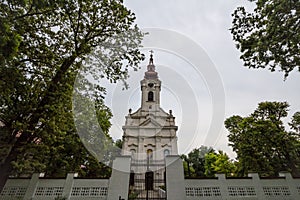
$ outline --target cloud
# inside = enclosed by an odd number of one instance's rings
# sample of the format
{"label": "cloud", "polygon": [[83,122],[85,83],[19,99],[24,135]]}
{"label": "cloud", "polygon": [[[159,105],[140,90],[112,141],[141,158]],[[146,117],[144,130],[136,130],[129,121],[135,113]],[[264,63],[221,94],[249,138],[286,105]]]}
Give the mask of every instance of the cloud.
{"label": "cloud", "polygon": [[[231,14],[236,7],[242,5],[246,6],[248,10],[253,9],[253,3],[245,0],[233,0],[229,1],[219,0],[191,0],[187,1],[177,0],[153,0],[149,1],[141,0],[125,0],[125,5],[136,14],[138,24],[141,28],[152,27],[174,30],[190,38],[200,45],[207,53],[221,75],[226,93],[226,109],[225,118],[235,114],[243,115],[244,116],[250,114],[256,108],[258,103],[262,101],[288,101],[291,105],[290,116],[295,112],[300,109],[300,84],[299,73],[292,73],[287,81],[283,81],[283,73],[272,73],[266,70],[251,70],[244,67],[239,57],[240,53],[236,49],[229,30],[231,23]],[[177,84],[176,79],[172,80],[169,73],[180,73],[185,78],[189,73],[187,70],[186,63],[175,59],[170,55],[161,53],[155,61],[157,65],[165,66],[164,70],[159,71],[159,75],[163,85],[167,88],[172,88],[180,98],[189,96],[188,90],[184,90],[184,85]],[[200,116],[200,130],[196,134],[200,135],[190,147],[191,148],[199,146],[203,144],[203,135],[207,134],[207,128],[211,118],[211,99],[203,81],[206,77],[198,82],[193,81],[194,76],[190,76],[190,82],[195,84],[189,87],[199,88],[197,91]],[[226,137],[227,133],[224,127],[219,134],[219,140],[215,142],[215,148],[223,149],[233,156],[231,149],[227,147],[228,142]],[[176,116],[182,114],[172,106],[178,107],[178,103],[173,103],[167,100],[162,99],[166,108],[175,110],[174,116],[178,119],[185,120],[182,116]],[[179,143],[180,153],[188,151],[183,147],[189,142],[184,133],[180,133]],[[125,111],[114,113],[114,116],[119,119],[118,123],[123,120],[128,108],[122,108]],[[167,71],[171,66],[181,64],[181,68],[175,69],[180,71]],[[188,121],[189,120],[180,122],[187,126],[195,126]],[[143,76],[137,76],[134,80],[138,85]],[[113,128],[114,132],[120,132],[115,135],[121,135],[123,131]],[[190,103],[191,107],[186,110],[193,109],[193,103]],[[135,98],[139,97],[135,92]],[[136,98],[136,103],[140,103]],[[128,105],[135,102],[131,101]],[[190,113],[191,117],[194,113]]]}

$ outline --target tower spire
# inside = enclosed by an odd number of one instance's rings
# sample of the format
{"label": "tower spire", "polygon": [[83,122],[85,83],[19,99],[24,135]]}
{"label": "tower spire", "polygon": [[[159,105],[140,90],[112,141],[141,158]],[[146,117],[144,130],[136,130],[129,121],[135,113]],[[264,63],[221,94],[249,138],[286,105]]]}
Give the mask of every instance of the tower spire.
{"label": "tower spire", "polygon": [[148,79],[158,79],[158,75],[156,71],[155,72],[155,67],[153,59],[153,50],[148,51],[150,52],[150,56],[149,63],[147,67],[147,71],[145,73],[145,77],[143,78]]}

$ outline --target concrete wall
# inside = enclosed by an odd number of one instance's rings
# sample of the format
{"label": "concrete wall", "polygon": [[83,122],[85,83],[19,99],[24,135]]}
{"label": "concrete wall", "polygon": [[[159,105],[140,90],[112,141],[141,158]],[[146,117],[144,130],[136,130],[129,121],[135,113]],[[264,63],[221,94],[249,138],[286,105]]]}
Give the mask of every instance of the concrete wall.
{"label": "concrete wall", "polygon": [[[205,200],[234,200],[238,199],[253,200],[300,200],[300,178],[294,178],[288,173],[282,173],[280,177],[272,179],[261,178],[255,173],[250,174],[245,178],[226,178],[224,174],[218,174],[216,178],[210,179],[184,179],[182,161],[179,156],[166,156],[166,194],[168,200],[196,200],[200,199]],[[47,179],[40,177],[40,174],[35,174],[29,179],[9,179],[0,195],[1,200],[23,199],[26,200],[52,200],[59,196],[64,197],[70,200],[90,200],[94,199],[101,200],[118,200],[121,196],[121,199],[127,200],[129,185],[130,156],[117,157],[115,161],[111,179],[79,179],[70,174],[64,179]],[[166,196],[162,190],[160,196]]]}
{"label": "concrete wall", "polygon": [[264,200],[268,199],[273,200],[300,200],[300,179],[293,179],[289,173],[282,174],[282,177],[271,179],[263,179],[259,178],[258,174],[252,173],[254,174],[249,174],[249,178],[239,179],[235,179],[225,178],[224,174],[219,174],[216,179],[185,179],[185,195],[187,200],[194,200],[198,199],[209,200],[228,199],[226,200],[235,199],[260,200]]}
{"label": "concrete wall", "polygon": [[7,181],[0,195],[1,200],[23,199],[26,200],[52,200],[58,197],[64,197],[69,200],[90,200],[94,199],[101,200],[113,200],[121,198],[122,199],[127,200],[128,194],[131,156],[122,156],[116,158],[113,163],[113,169],[111,179],[82,179],[76,178],[74,173],[68,174],[65,179],[50,179],[42,178],[43,174],[35,174],[29,179],[18,179],[12,178]]}
{"label": "concrete wall", "polygon": [[35,174],[29,179],[8,179],[0,195],[0,199],[3,200],[21,199],[28,200],[52,200],[58,197],[65,197],[71,200],[81,199],[85,200],[100,199],[107,200],[108,187],[109,179],[78,179],[72,174],[68,174],[67,179],[47,179],[40,177],[39,178],[40,174]]}
{"label": "concrete wall", "polygon": [[[6,183],[0,195],[0,199],[2,200],[9,199],[23,199],[25,195],[30,182],[30,179],[9,179]],[[9,198],[12,197],[14,198]]]}

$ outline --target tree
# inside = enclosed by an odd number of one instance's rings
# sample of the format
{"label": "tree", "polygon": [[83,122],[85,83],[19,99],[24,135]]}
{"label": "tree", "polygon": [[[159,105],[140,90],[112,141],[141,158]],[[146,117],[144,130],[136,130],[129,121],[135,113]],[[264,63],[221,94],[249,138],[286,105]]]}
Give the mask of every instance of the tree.
{"label": "tree", "polygon": [[[62,175],[60,171],[79,170],[84,173],[79,164],[86,161],[89,163],[83,163],[84,168],[96,162],[88,158],[89,153],[83,147],[76,133],[73,121],[72,108],[72,99],[73,83],[80,68],[86,71],[91,70],[96,78],[106,78],[113,82],[127,77],[128,67],[132,66],[136,70],[138,64],[144,57],[138,49],[143,35],[134,23],[135,18],[134,14],[124,7],[121,0],[89,0],[85,1],[77,0],[40,0],[24,1],[2,1],[0,7],[1,40],[0,61],[0,96],[1,148],[2,162],[0,168],[0,189],[2,188],[9,174],[13,171],[17,173],[45,170],[51,175]],[[110,118],[108,110],[96,101],[96,108],[98,116],[102,116],[99,120],[105,131],[110,125],[106,119]],[[97,87],[95,92],[97,97],[102,97],[105,92],[103,88]]]}
{"label": "tree", "polygon": [[298,133],[299,135],[300,133],[300,112],[296,112],[293,116],[291,122],[289,124],[291,128],[292,129]]}
{"label": "tree", "polygon": [[216,173],[222,173],[226,175],[227,176],[232,176],[234,172],[235,174],[236,168],[235,163],[229,159],[228,155],[222,151],[218,151],[218,153],[214,152],[211,152],[205,155],[205,175],[209,177],[214,177]]}
{"label": "tree", "polygon": [[183,159],[184,163],[185,175],[189,177],[201,177],[205,176],[205,155],[214,151],[211,147],[201,146],[198,148],[196,148],[191,151],[188,155],[182,155],[181,158]]}
{"label": "tree", "polygon": [[121,139],[117,139],[115,142],[116,147],[119,147],[117,148],[122,149],[123,144],[123,140]]}
{"label": "tree", "polygon": [[184,173],[185,177],[195,177],[195,171],[191,166],[190,161],[187,155],[183,154],[181,156],[182,161],[183,159],[183,163]]}
{"label": "tree", "polygon": [[299,158],[297,155],[299,144],[298,138],[291,132],[286,131],[281,118],[287,117],[289,104],[285,102],[263,102],[259,103],[258,107],[249,117],[233,116],[225,120],[225,126],[229,132],[228,138],[230,143],[229,144],[237,154],[238,166],[238,175],[245,176],[250,171],[258,172],[262,175],[271,176],[276,176],[281,171],[290,171],[295,175],[299,175]]}
{"label": "tree", "polygon": [[256,6],[253,12],[247,12],[244,7],[238,7],[232,15],[233,19],[232,26],[230,30],[237,47],[241,52],[242,54],[240,58],[244,61],[244,66],[251,68],[267,68],[272,72],[278,69],[284,73],[284,77],[287,78],[290,72],[294,70],[294,69],[300,71],[300,57],[299,48],[300,34],[299,36],[300,28],[299,20],[300,14],[300,4],[299,0],[256,0]]}

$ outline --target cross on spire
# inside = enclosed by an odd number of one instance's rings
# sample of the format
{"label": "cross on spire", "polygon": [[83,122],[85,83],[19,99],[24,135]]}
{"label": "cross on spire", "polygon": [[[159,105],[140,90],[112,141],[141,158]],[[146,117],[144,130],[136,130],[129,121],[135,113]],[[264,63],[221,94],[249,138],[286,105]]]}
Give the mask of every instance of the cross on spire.
{"label": "cross on spire", "polygon": [[148,51],[150,52],[150,56],[149,65],[154,65],[153,62],[153,55],[154,51],[152,50]]}

